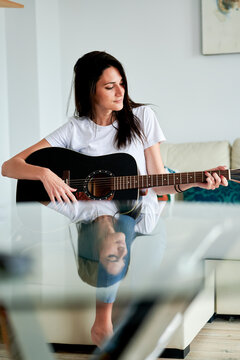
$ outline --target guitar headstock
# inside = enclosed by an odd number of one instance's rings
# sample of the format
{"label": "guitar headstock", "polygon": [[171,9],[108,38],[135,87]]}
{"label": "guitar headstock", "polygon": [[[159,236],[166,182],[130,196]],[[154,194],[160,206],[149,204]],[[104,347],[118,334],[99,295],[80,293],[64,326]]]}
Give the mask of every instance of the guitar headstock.
{"label": "guitar headstock", "polygon": [[230,170],[231,176],[231,180],[235,181],[236,182],[240,183],[240,169],[236,169],[234,170]]}

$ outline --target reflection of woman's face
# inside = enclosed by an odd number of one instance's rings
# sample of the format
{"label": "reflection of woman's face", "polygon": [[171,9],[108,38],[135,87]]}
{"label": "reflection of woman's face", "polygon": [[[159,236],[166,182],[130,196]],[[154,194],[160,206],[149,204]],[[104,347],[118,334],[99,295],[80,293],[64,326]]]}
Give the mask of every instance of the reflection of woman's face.
{"label": "reflection of woman's face", "polygon": [[125,265],[124,261],[127,254],[127,248],[125,238],[125,234],[120,232],[115,233],[108,233],[102,240],[99,253],[100,257],[100,261],[106,270],[109,274],[116,275],[122,270]]}

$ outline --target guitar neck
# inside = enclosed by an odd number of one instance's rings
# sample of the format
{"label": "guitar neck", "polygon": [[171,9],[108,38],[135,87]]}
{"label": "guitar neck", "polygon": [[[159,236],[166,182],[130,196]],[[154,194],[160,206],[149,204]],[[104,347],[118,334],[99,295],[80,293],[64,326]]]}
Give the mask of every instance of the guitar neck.
{"label": "guitar neck", "polygon": [[[115,177],[111,180],[113,180],[113,190],[123,190],[137,188],[142,189],[154,187],[167,186],[175,185],[180,184],[203,183],[206,181],[205,171],[199,171],[197,172],[189,172],[177,173],[163,174],[145,175],[123,176]],[[216,173],[220,176],[224,176],[228,181],[230,178],[230,170],[218,170],[216,171],[208,171],[211,173]]]}

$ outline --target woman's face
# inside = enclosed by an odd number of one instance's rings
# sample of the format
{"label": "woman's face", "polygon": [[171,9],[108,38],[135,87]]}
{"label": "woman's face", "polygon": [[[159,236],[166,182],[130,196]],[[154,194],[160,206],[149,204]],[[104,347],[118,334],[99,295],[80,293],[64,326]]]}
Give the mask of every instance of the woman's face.
{"label": "woman's face", "polygon": [[99,253],[99,257],[100,261],[109,274],[116,275],[122,270],[125,265],[125,258],[127,254],[127,248],[125,238],[125,234],[120,232],[115,233],[110,233],[102,240]]}
{"label": "woman's face", "polygon": [[122,78],[118,70],[113,67],[109,67],[103,71],[101,76],[96,84],[96,91],[94,97],[94,103],[93,105],[96,112],[99,110],[104,111],[120,111],[123,107],[123,102],[125,90]]}

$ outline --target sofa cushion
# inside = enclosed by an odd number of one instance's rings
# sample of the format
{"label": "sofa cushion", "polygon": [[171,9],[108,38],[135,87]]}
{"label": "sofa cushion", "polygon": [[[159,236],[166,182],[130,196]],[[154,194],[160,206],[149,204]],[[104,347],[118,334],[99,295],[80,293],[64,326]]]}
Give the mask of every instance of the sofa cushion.
{"label": "sofa cushion", "polygon": [[217,189],[213,191],[200,188],[199,187],[191,188],[183,193],[183,197],[185,201],[200,201],[217,202],[236,203],[240,203],[240,184],[229,180],[229,184],[227,188],[222,186]]}
{"label": "sofa cushion", "polygon": [[164,164],[168,166],[173,169],[177,169],[180,171],[201,171],[209,169],[216,167],[220,165],[226,165],[229,169],[230,165],[230,144],[226,141],[214,141],[216,142],[182,143],[178,144],[162,143],[161,146],[161,152]]}
{"label": "sofa cushion", "polygon": [[231,162],[231,168],[234,169],[240,169],[240,138],[239,138],[235,140],[232,147]]}

